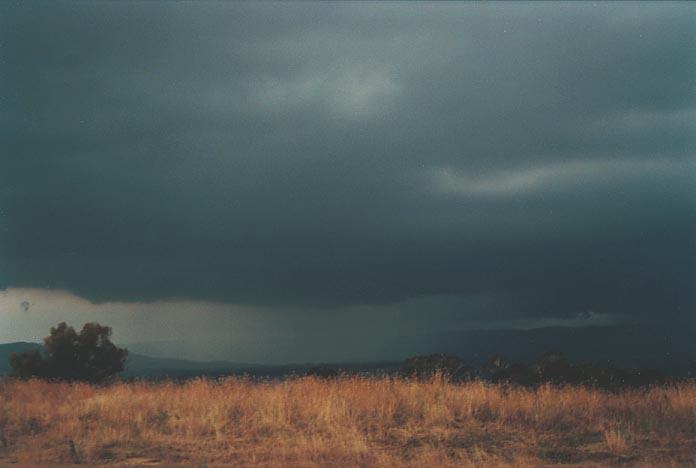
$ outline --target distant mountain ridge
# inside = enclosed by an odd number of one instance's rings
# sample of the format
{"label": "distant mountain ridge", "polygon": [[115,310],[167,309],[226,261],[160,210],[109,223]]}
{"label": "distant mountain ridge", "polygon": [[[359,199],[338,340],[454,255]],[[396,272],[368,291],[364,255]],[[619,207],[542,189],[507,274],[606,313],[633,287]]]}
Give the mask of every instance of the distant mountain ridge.
{"label": "distant mountain ridge", "polygon": [[[617,324],[613,325],[576,328],[564,327],[552,327],[523,330],[500,329],[494,330],[465,330],[395,336],[378,343],[366,343],[357,350],[355,355],[343,360],[330,359],[318,353],[315,359],[297,359],[294,364],[254,364],[224,360],[204,361],[170,358],[166,355],[182,355],[180,345],[192,346],[196,343],[160,342],[134,344],[133,349],[127,345],[130,351],[123,377],[132,378],[209,376],[239,374],[267,377],[276,377],[291,374],[301,374],[321,363],[351,372],[381,372],[395,369],[401,361],[413,356],[443,353],[459,356],[470,365],[479,366],[496,354],[505,355],[511,362],[530,361],[549,351],[559,352],[577,363],[601,362],[626,367],[656,368],[675,375],[692,374],[696,369],[696,358],[694,350],[681,348],[675,345],[670,338],[635,324]],[[17,342],[0,345],[0,375],[9,373],[9,354],[41,346],[36,343]],[[275,342],[282,349],[289,349],[292,343]],[[144,354],[143,349],[158,353],[156,357]]]}

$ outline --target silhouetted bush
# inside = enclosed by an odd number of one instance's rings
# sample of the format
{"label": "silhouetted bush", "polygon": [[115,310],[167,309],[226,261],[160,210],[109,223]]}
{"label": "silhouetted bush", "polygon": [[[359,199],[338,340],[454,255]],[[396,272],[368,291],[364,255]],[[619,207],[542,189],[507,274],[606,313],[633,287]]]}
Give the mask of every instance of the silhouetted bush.
{"label": "silhouetted bush", "polygon": [[339,377],[340,373],[337,369],[327,366],[316,366],[309,369],[305,375],[314,377],[327,379]]}
{"label": "silhouetted bush", "polygon": [[525,386],[531,386],[535,384],[537,379],[528,366],[516,363],[512,363],[500,355],[495,355],[483,369],[483,375],[488,377],[494,383],[508,383]]}
{"label": "silhouetted bush", "polygon": [[12,353],[10,356],[10,363],[14,376],[24,378],[43,375],[45,371],[45,362],[41,353],[38,349],[31,349],[20,353]]}
{"label": "silhouetted bush", "polygon": [[583,379],[582,375],[578,372],[578,368],[570,363],[564,356],[559,353],[550,352],[541,356],[529,365],[529,369],[538,383],[569,384],[580,383]]}
{"label": "silhouetted bush", "polygon": [[44,354],[37,350],[31,350],[20,353],[14,353],[10,358],[10,364],[14,375],[20,377],[36,377],[65,380],[72,380],[92,382],[101,382],[110,379],[124,369],[124,364],[127,357],[127,350],[115,346],[110,340],[111,328],[97,323],[89,323],[85,324],[79,334],[71,327],[62,322],[56,327],[51,328],[50,335],[44,339]]}
{"label": "silhouetted bush", "polygon": [[401,367],[400,374],[404,377],[422,379],[429,379],[437,373],[448,379],[454,381],[461,381],[470,379],[473,374],[473,368],[469,367],[461,358],[455,356],[443,354],[431,354],[433,355],[417,356],[406,360]]}

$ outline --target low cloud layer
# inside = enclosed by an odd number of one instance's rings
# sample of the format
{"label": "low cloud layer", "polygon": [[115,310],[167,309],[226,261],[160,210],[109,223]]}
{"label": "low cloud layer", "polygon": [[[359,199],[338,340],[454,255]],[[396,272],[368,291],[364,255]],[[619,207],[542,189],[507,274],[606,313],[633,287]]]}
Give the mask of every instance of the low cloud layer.
{"label": "low cloud layer", "polygon": [[[448,324],[469,320],[573,319],[585,310],[648,321],[673,330],[693,326],[696,272],[696,158],[696,8],[689,4],[398,4],[348,3],[310,4],[149,2],[22,4],[0,4],[1,99],[0,104],[0,287],[66,290],[91,302],[206,301],[273,310],[277,317],[335,317],[359,307],[378,308],[445,297],[436,310],[420,308],[424,323],[437,310],[456,310]],[[483,295],[496,307],[464,306],[458,301]]]}

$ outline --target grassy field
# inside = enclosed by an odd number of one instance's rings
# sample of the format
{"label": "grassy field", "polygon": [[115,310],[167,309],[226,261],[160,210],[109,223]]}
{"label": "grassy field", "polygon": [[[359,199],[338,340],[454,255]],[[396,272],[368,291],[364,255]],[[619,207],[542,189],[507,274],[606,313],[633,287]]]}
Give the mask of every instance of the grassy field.
{"label": "grassy field", "polygon": [[33,466],[43,464],[180,465],[365,466],[535,466],[557,464],[603,466],[623,463],[632,466],[692,466],[696,461],[696,384],[614,394],[580,388],[542,388],[535,390],[494,386],[479,382],[456,386],[435,378],[427,383],[394,379],[348,377],[335,380],[301,378],[278,382],[258,383],[236,377],[219,382],[196,380],[185,383],[121,383],[103,388],[82,384],[10,381],[0,382],[0,466],[16,463]]}

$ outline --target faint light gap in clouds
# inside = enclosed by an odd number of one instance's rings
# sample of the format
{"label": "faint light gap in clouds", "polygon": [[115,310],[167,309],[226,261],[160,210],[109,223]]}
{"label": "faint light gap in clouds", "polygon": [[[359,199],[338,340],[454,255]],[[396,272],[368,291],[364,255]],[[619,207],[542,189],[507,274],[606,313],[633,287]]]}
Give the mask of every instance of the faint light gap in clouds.
{"label": "faint light gap in clouds", "polygon": [[633,178],[670,175],[678,176],[686,171],[693,171],[696,166],[696,162],[692,159],[682,161],[669,158],[646,158],[638,160],[634,158],[614,158],[600,159],[592,159],[545,163],[473,176],[448,167],[431,169],[429,177],[436,191],[447,194],[493,196],[512,196],[546,190],[572,190],[582,185],[590,186],[610,182],[618,183]]}
{"label": "faint light gap in clouds", "polygon": [[382,107],[385,99],[389,98],[402,91],[403,87],[394,78],[386,67],[369,65],[352,64],[348,66],[330,66],[327,70],[301,73],[282,78],[265,75],[261,78],[255,86],[254,96],[257,103],[272,112],[286,112],[295,111],[299,106],[315,103],[325,106],[345,118],[356,119],[368,117]]}

